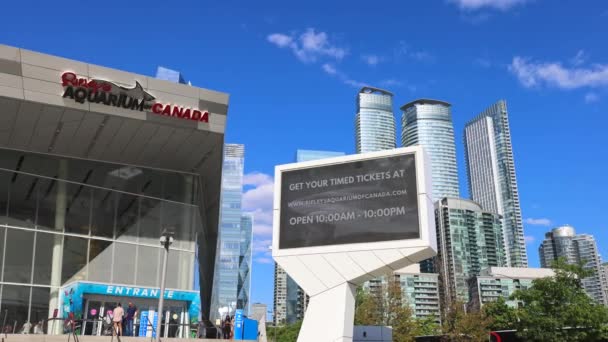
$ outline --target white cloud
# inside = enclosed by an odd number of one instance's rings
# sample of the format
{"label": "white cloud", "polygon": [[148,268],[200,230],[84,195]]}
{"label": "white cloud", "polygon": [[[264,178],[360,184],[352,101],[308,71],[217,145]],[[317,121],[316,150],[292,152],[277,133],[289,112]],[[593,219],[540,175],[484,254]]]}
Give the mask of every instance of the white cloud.
{"label": "white cloud", "polygon": [[379,64],[382,60],[383,59],[379,56],[375,55],[363,55],[362,58],[365,63],[371,66],[375,66]]}
{"label": "white cloud", "polygon": [[333,66],[327,63],[322,65],[322,69],[327,73],[331,75],[336,75],[337,73],[337,69]]}
{"label": "white cloud", "polygon": [[268,41],[276,45],[281,48],[286,47],[293,43],[293,38],[290,36],[284,34],[277,33],[273,34],[272,34],[267,37]]}
{"label": "white cloud", "polygon": [[528,2],[530,0],[448,0],[448,2],[457,4],[462,10],[469,10],[469,11],[482,9],[487,8],[502,10],[506,10],[510,9],[515,6]]}
{"label": "white cloud", "polygon": [[363,87],[367,85],[367,83],[354,80],[349,77],[344,73],[340,71],[334,66],[330,64],[326,63],[322,65],[322,67],[323,71],[332,76],[335,77],[341,81],[345,84],[352,86],[356,88],[360,88]]}
{"label": "white cloud", "polygon": [[600,98],[598,94],[591,92],[590,92],[586,94],[584,98],[586,104],[587,103],[593,103],[599,101]]}
{"label": "white cloud", "polygon": [[272,234],[273,204],[273,195],[274,181],[271,176],[263,173],[254,172],[244,175],[243,180],[244,184],[254,186],[243,193],[242,204],[243,210],[254,215],[253,226],[254,236],[269,236]]}
{"label": "white cloud", "polygon": [[394,52],[396,60],[400,59],[404,57],[415,60],[421,62],[431,62],[435,61],[435,57],[430,53],[426,51],[414,49],[408,45],[405,41],[400,41]]}
{"label": "white cloud", "polygon": [[524,236],[524,240],[526,244],[532,244],[535,240],[536,239],[532,236],[526,235],[528,236]]}
{"label": "white cloud", "polygon": [[250,185],[257,186],[272,183],[273,181],[272,177],[266,174],[258,172],[251,172],[253,173],[245,174],[243,177],[243,184],[246,185]]}
{"label": "white cloud", "polygon": [[575,56],[571,59],[571,63],[575,66],[579,66],[585,63],[587,59],[587,55],[584,50],[579,50]]}
{"label": "white cloud", "polygon": [[550,219],[546,218],[526,218],[524,222],[529,225],[547,226],[551,226],[552,223]]}
{"label": "white cloud", "polygon": [[272,258],[268,257],[256,257],[255,259],[254,257],[254,262],[258,263],[259,264],[272,264],[274,262]]}
{"label": "white cloud", "polygon": [[596,102],[600,100],[600,96],[598,94],[594,93],[588,93],[586,94],[585,95],[585,103],[591,103]]}
{"label": "white cloud", "polygon": [[572,89],[584,87],[595,87],[608,86],[608,65],[601,65],[597,64],[587,68],[575,67],[577,68],[570,68],[564,67],[560,62],[553,62],[547,63],[531,61],[523,57],[515,56],[509,68],[509,69],[518,79],[522,85],[529,88],[544,85],[551,86],[563,89]]}
{"label": "white cloud", "polygon": [[312,62],[316,62],[319,58],[324,57],[339,60],[343,59],[347,53],[346,48],[339,47],[330,42],[327,32],[318,32],[313,28],[308,28],[305,32],[297,36],[295,34],[289,35],[281,33],[274,33],[267,36],[267,40],[271,43],[281,48],[287,48],[291,49],[295,56],[300,60],[307,63]]}

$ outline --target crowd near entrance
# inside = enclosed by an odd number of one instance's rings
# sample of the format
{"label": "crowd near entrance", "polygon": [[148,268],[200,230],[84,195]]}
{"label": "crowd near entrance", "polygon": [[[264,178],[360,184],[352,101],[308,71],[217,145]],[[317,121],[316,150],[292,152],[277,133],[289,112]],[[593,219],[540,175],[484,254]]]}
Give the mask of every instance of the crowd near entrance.
{"label": "crowd near entrance", "polygon": [[[158,319],[157,309],[159,300],[152,299],[97,295],[85,295],[83,299],[84,307],[82,325],[82,334],[92,336],[108,336],[116,333],[115,322],[119,323],[123,336],[155,336],[156,323]],[[187,302],[167,300],[164,305],[161,328],[161,336],[168,337],[187,338],[190,334],[190,328]],[[123,312],[122,317],[116,317],[114,314],[119,303]]]}

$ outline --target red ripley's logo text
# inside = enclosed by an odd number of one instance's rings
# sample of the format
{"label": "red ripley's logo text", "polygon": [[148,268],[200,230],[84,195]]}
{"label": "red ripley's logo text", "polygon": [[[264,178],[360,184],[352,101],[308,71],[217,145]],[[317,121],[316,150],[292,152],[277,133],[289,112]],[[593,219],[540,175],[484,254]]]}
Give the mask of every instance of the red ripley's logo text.
{"label": "red ripley's logo text", "polygon": [[64,72],[61,77],[63,86],[66,87],[63,96],[65,98],[70,98],[79,103],[90,102],[128,109],[142,111],[151,111],[156,114],[201,122],[208,122],[210,114],[206,111],[195,110],[168,104],[154,102],[155,97],[143,89],[137,80],[134,88],[127,88],[108,81],[95,79],[78,78],[76,74],[71,72]]}

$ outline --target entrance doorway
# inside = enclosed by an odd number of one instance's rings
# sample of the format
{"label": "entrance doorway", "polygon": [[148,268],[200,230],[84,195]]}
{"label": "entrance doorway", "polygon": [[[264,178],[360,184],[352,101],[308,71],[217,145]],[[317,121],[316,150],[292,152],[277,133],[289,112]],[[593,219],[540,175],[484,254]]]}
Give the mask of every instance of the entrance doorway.
{"label": "entrance doorway", "polygon": [[[133,303],[137,310],[133,325],[133,336],[145,336],[150,337],[156,335],[154,318],[161,316],[162,323],[160,332],[162,337],[169,337],[186,338],[190,335],[188,308],[187,302],[183,301],[165,300],[164,309],[164,315],[157,315],[158,300],[147,298],[125,297],[83,294],[83,326],[82,331],[84,335],[101,336],[106,336],[112,333],[111,325],[106,322],[109,310],[111,313],[119,302],[127,313],[128,303]],[[123,334],[127,333],[125,327],[123,326]]]}

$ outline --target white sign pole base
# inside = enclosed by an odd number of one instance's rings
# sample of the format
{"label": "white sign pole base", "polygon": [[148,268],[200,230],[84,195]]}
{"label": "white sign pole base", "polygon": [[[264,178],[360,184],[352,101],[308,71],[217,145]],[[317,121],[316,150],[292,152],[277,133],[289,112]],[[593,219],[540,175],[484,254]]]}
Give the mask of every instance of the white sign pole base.
{"label": "white sign pole base", "polygon": [[298,342],[322,341],[335,342],[352,342],[353,338],[356,286],[346,282],[311,297],[307,309],[298,338]]}

